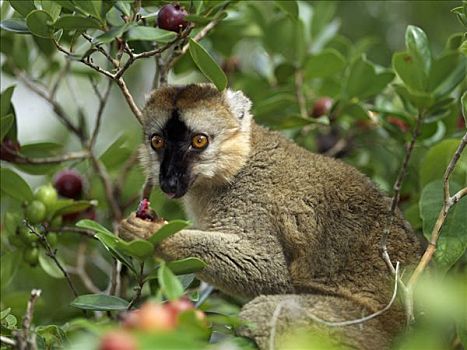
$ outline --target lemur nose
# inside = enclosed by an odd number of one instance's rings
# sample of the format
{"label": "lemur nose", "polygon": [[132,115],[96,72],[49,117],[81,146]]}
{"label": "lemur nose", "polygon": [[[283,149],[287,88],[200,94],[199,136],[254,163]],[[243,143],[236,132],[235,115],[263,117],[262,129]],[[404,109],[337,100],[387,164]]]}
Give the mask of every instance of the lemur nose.
{"label": "lemur nose", "polygon": [[161,182],[161,188],[163,191],[164,192],[168,194],[174,194],[177,192],[178,184],[178,178],[176,177],[169,177],[164,179]]}

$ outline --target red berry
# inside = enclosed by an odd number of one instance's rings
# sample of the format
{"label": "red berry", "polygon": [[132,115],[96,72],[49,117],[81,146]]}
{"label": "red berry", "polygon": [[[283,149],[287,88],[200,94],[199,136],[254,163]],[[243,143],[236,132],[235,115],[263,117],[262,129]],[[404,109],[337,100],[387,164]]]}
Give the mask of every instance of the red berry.
{"label": "red berry", "polygon": [[54,182],[54,186],[59,194],[64,197],[75,199],[81,198],[83,189],[83,181],[79,173],[73,170],[65,170],[58,173],[55,177]]}
{"label": "red berry", "polygon": [[153,211],[150,207],[150,203],[148,199],[144,198],[145,199],[142,199],[138,206],[136,213],[136,217],[137,217],[144,220],[151,221],[155,221],[155,216]]}
{"label": "red berry", "polygon": [[1,144],[0,149],[0,159],[7,161],[11,161],[10,162],[14,160],[17,153],[19,152],[20,148],[20,144],[15,140],[5,138]]}
{"label": "red berry", "polygon": [[164,305],[157,304],[152,302],[148,302],[143,305],[138,312],[137,328],[141,330],[152,331],[171,330],[175,328],[177,323],[177,316],[174,312]]}
{"label": "red berry", "polygon": [[397,127],[404,133],[408,132],[410,128],[409,127],[407,123],[403,120],[399,118],[391,116],[387,118],[388,122],[388,123]]}
{"label": "red berry", "polygon": [[157,22],[159,28],[167,30],[176,32],[180,32],[188,26],[188,22],[185,20],[185,16],[188,14],[184,8],[178,4],[169,4],[162,7],[159,12]]}
{"label": "red berry", "polygon": [[464,117],[461,115],[459,115],[457,120],[456,125],[458,129],[465,129],[466,127],[466,125]]}
{"label": "red berry", "polygon": [[194,305],[193,304],[190,300],[183,298],[184,299],[180,299],[172,301],[166,304],[166,307],[173,311],[177,314],[185,311],[194,309]]}
{"label": "red berry", "polygon": [[311,112],[311,116],[315,118],[318,118],[324,115],[327,115],[332,107],[333,101],[330,97],[321,97],[316,100],[312,110]]}
{"label": "red berry", "polygon": [[133,336],[127,332],[121,331],[113,331],[108,333],[103,336],[100,343],[99,350],[137,350],[138,346]]}

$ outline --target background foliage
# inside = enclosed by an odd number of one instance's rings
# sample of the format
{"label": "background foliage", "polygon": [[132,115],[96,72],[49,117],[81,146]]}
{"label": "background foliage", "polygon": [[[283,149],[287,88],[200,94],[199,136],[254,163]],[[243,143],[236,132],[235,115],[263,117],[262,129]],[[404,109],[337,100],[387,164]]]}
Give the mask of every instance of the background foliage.
{"label": "background foliage", "polygon": [[[150,257],[157,240],[186,226],[179,203],[164,198],[158,190],[150,197],[154,210],[171,222],[165,232],[158,232],[149,241],[123,242],[112,234],[115,223],[136,209],[144,180],[134,155],[142,133],[121,91],[120,77],[139,106],[144,104],[144,96],[167,76],[169,83],[212,81],[219,88],[241,89],[252,99],[255,121],[281,131],[307,149],[339,158],[359,168],[390,195],[404,159],[406,145],[417,136],[400,193],[399,206],[417,233],[429,239],[443,203],[443,175],[466,129],[460,100],[466,86],[465,78],[467,45],[465,40],[466,4],[454,1],[427,2],[179,1],[188,11],[194,27],[179,34],[156,28],[157,11],[168,1],[43,1],[12,0],[1,2],[1,43],[2,89],[1,102],[2,140],[18,140],[20,153],[2,161],[1,301],[2,335],[13,336],[20,325],[32,287],[43,291],[35,307],[33,333],[37,335],[39,348],[95,347],[101,335],[116,327],[116,314],[148,298],[176,300],[184,293],[208,313],[209,327],[187,316],[176,330],[154,335],[136,334],[140,346],[202,348],[209,343],[249,348],[254,345],[234,335],[239,307],[245,301],[227,297],[200,284],[193,275],[204,263],[194,260],[166,264]],[[467,199],[463,199],[451,209],[440,236],[431,271],[417,286],[415,324],[410,333],[402,335],[395,348],[458,348],[467,341],[465,322],[465,252],[467,236]],[[78,170],[85,182],[84,196],[78,200],[61,199],[46,211],[48,216],[26,229],[22,223],[26,206],[32,202],[36,188],[52,181],[56,173],[69,168]],[[450,179],[451,195],[467,186],[467,155],[463,153]],[[123,264],[121,291],[111,287],[114,258]],[[307,338],[293,340],[289,347],[328,348]],[[15,243],[12,238],[20,228],[35,232],[26,243]],[[74,296],[51,254],[68,272],[79,297]],[[33,247],[37,247],[39,265],[32,267],[27,257]],[[199,43],[195,36],[212,23],[214,28]],[[53,219],[76,212],[75,218],[52,225]],[[158,49],[164,52],[132,61],[131,55],[141,55]],[[114,75],[111,80],[95,70],[96,65]],[[49,245],[50,233],[59,234],[56,246]],[[329,108],[319,109],[324,100],[332,102]],[[92,287],[83,279],[83,267]],[[88,295],[102,290],[106,296]],[[83,314],[82,309],[97,311]],[[44,161],[46,156],[58,161]]]}

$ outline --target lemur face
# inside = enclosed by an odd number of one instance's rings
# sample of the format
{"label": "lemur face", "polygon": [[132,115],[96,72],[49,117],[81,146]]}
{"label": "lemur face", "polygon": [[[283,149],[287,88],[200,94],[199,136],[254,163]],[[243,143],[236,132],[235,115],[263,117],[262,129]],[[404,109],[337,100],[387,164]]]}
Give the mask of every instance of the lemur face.
{"label": "lemur face", "polygon": [[144,126],[146,147],[142,153],[142,159],[146,169],[154,182],[159,183],[162,191],[172,198],[179,198],[186,194],[192,186],[207,180],[214,185],[227,182],[236,174],[246,161],[250,147],[250,119],[249,110],[250,102],[243,94],[231,92],[222,93],[209,85],[189,85],[184,87],[168,87],[155,91],[148,102],[144,111],[145,119]]}

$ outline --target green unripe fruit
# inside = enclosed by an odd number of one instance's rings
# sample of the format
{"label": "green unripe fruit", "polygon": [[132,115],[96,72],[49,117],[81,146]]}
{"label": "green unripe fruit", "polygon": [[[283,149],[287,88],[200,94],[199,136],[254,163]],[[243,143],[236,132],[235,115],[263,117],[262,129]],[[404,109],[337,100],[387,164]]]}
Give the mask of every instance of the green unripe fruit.
{"label": "green unripe fruit", "polygon": [[39,237],[30,231],[30,229],[26,227],[21,227],[19,230],[19,237],[26,245],[30,245],[30,244],[38,241],[39,239]]}
{"label": "green unripe fruit", "polygon": [[26,217],[29,222],[33,224],[37,224],[40,223],[45,220],[46,216],[46,211],[47,213],[46,207],[42,202],[37,200],[34,200],[27,206],[26,211]]}
{"label": "green unripe fruit", "polygon": [[51,232],[50,231],[47,235],[47,239],[48,243],[52,246],[54,246],[56,245],[58,241],[58,237],[57,233]]}
{"label": "green unripe fruit", "polygon": [[38,248],[29,248],[25,250],[24,255],[24,261],[31,265],[33,267],[37,265],[39,260],[39,252]]}
{"label": "green unripe fruit", "polygon": [[53,209],[56,203],[58,195],[57,196],[57,192],[55,189],[52,185],[44,185],[37,188],[37,189],[34,196],[34,199],[39,201],[43,203],[44,204],[46,208],[48,213],[50,213]]}
{"label": "green unripe fruit", "polygon": [[7,233],[14,235],[21,221],[21,219],[19,215],[15,213],[7,212],[5,215],[4,223],[4,227]]}

